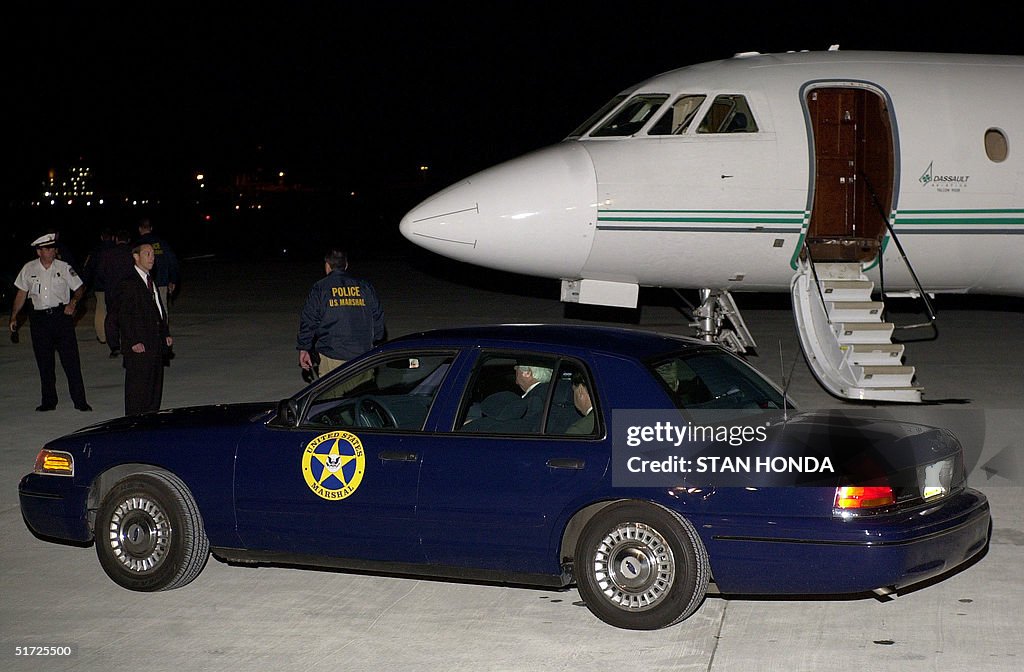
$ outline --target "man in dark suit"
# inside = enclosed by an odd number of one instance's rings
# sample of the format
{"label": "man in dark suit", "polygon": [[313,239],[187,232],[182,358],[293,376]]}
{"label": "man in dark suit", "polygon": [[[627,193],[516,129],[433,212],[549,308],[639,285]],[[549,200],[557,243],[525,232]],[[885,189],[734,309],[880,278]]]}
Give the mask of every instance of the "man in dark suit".
{"label": "man in dark suit", "polygon": [[530,431],[539,431],[543,417],[543,413],[552,374],[552,369],[548,367],[525,364],[519,364],[514,367],[516,384],[522,391],[522,398],[527,402],[527,408],[525,419],[529,420],[531,427]]}
{"label": "man in dark suit", "polygon": [[161,404],[165,355],[173,343],[168,329],[166,309],[161,302],[159,293],[151,274],[155,261],[155,252],[152,245],[144,243],[133,246],[134,272],[122,281],[118,289],[118,327],[125,371],[125,415],[132,415],[159,410]]}
{"label": "man in dark suit", "polygon": [[566,434],[593,434],[595,427],[595,419],[592,400],[583,374],[577,372],[572,375],[571,381],[574,405],[577,410],[582,416],[566,430]]}
{"label": "man in dark suit", "polygon": [[113,246],[101,252],[98,262],[95,277],[97,287],[104,287],[104,299],[106,314],[104,322],[104,332],[110,351],[109,357],[113,359],[121,355],[120,337],[117,325],[118,307],[118,292],[123,281],[135,275],[132,247],[129,243],[131,235],[124,229],[116,231]]}

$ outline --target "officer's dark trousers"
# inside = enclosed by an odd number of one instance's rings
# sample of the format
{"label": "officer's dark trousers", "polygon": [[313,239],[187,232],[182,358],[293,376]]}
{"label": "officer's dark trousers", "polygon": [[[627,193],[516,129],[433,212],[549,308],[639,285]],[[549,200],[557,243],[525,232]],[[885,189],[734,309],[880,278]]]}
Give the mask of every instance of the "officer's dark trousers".
{"label": "officer's dark trousers", "polygon": [[129,348],[122,353],[125,372],[125,415],[129,416],[159,410],[161,405],[164,372],[163,357],[161,353],[135,353]]}
{"label": "officer's dark trousers", "polygon": [[87,406],[84,384],[81,371],[80,358],[73,320],[73,316],[65,315],[62,307],[53,309],[33,311],[30,324],[33,349],[40,375],[41,389],[41,402],[43,406],[52,407],[57,405],[58,399],[56,389],[55,354],[59,356],[61,364],[68,381],[70,395],[75,407]]}

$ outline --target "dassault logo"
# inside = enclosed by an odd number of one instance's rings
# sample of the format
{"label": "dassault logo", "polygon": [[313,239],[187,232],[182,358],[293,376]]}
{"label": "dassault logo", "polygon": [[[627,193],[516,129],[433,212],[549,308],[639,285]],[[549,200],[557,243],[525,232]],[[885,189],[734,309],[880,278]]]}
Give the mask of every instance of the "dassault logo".
{"label": "dassault logo", "polygon": [[962,188],[966,187],[970,176],[968,175],[934,175],[933,161],[929,165],[919,179],[919,181],[924,187],[930,184],[936,187],[939,191],[958,191]]}
{"label": "dassault logo", "polygon": [[932,180],[933,162],[931,162],[925,171],[918,180],[924,185],[929,184]]}

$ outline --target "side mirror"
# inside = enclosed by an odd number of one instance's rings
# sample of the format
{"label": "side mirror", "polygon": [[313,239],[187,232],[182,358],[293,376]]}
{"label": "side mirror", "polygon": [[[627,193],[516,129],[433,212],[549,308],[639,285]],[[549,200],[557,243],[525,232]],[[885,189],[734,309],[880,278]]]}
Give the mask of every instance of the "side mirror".
{"label": "side mirror", "polygon": [[298,425],[299,417],[299,410],[297,402],[291,398],[287,398],[282,400],[278,403],[277,414],[274,424],[282,426],[295,427]]}

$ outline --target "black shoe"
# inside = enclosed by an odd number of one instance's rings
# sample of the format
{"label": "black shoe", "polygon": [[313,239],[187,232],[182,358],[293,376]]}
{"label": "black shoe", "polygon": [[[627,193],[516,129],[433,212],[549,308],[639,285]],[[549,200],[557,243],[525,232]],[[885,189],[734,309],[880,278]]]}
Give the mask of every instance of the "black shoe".
{"label": "black shoe", "polygon": [[51,411],[55,410],[56,406],[54,405],[49,405],[43,404],[34,409],[38,412],[42,412]]}
{"label": "black shoe", "polygon": [[115,349],[110,351],[109,358],[113,359],[118,357],[122,354],[121,353],[119,349]]}
{"label": "black shoe", "polygon": [[91,406],[88,403],[80,405],[75,405],[75,408],[80,411],[86,412],[90,412],[93,410]]}

